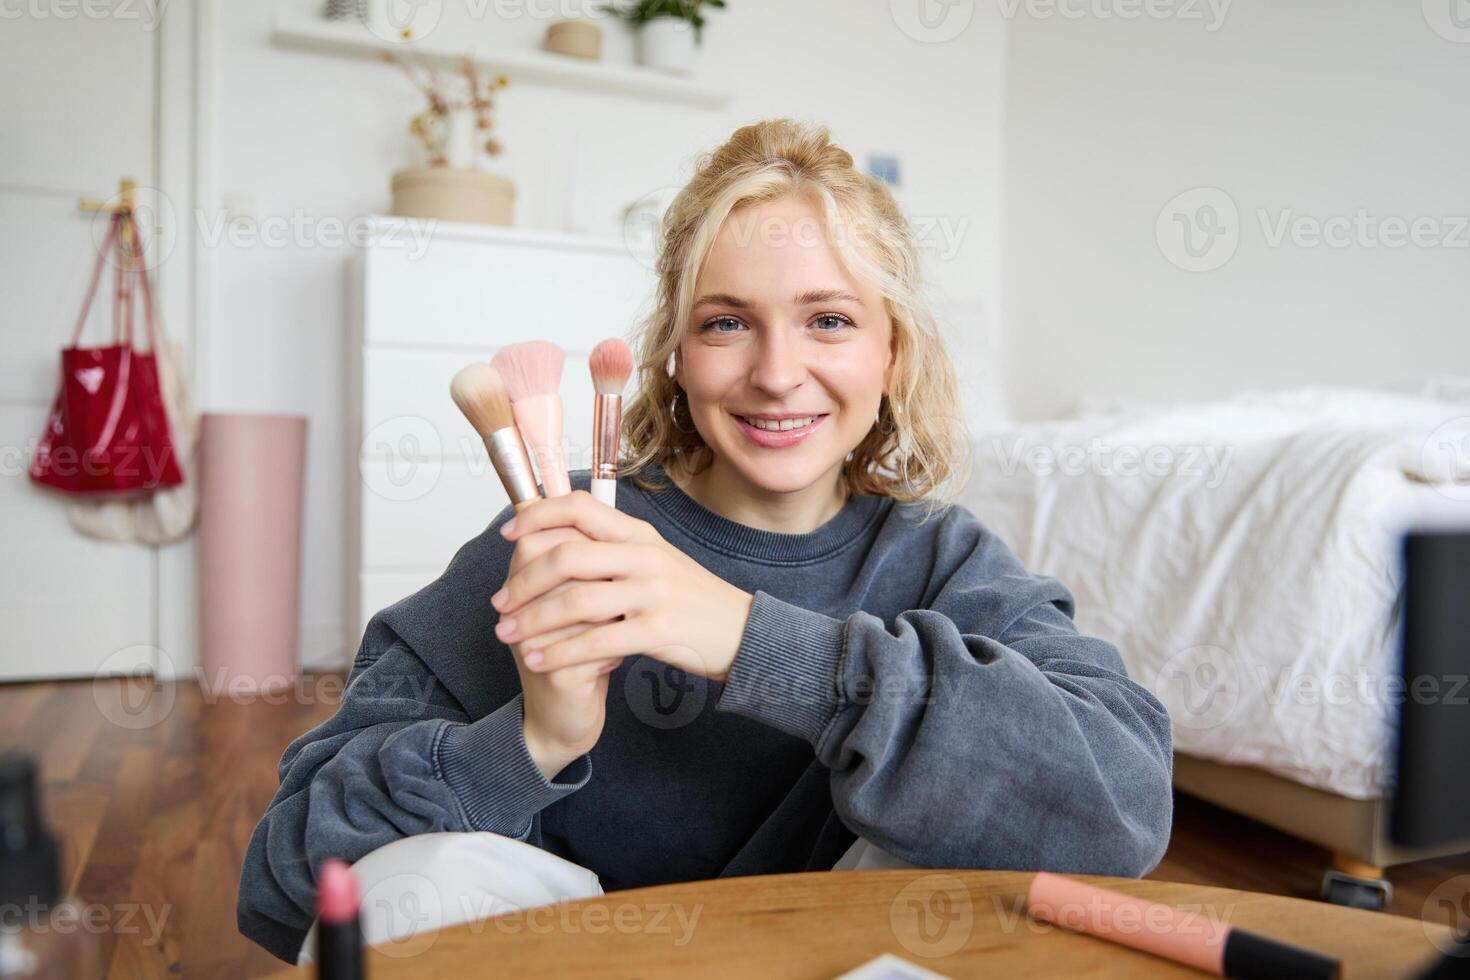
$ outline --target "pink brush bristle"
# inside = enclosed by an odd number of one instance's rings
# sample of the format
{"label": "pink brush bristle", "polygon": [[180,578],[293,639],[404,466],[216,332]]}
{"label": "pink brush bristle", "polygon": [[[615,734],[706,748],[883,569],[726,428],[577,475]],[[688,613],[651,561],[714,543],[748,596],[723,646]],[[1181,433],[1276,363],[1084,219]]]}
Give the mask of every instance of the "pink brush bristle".
{"label": "pink brush bristle", "polygon": [[542,395],[554,394],[558,391],[565,358],[564,352],[555,344],[548,341],[531,341],[507,346],[494,355],[491,362],[501,377],[512,402]]}
{"label": "pink brush bristle", "polygon": [[607,395],[622,394],[631,374],[633,365],[632,352],[626,343],[616,338],[610,338],[599,343],[593,350],[589,359],[589,367],[594,386],[598,394]]}

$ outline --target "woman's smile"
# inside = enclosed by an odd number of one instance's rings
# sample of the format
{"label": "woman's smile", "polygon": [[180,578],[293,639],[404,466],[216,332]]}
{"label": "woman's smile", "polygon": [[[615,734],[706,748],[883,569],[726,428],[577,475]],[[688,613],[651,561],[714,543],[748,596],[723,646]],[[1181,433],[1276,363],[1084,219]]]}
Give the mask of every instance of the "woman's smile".
{"label": "woman's smile", "polygon": [[786,448],[799,444],[816,431],[829,416],[825,413],[798,415],[744,415],[732,413],[746,437],[758,447],[774,449]]}

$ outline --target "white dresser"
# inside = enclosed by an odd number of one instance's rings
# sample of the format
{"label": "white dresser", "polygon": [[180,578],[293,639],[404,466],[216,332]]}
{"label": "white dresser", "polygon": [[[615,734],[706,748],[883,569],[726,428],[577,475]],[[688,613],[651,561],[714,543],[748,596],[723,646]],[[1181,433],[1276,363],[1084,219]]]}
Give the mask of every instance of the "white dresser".
{"label": "white dresser", "polygon": [[619,241],[537,232],[375,217],[367,241],[352,258],[346,445],[355,449],[346,520],[349,622],[360,629],[375,612],[422,587],[438,575],[462,543],[479,533],[508,502],[477,435],[451,402],[447,385],[456,371],[473,360],[490,358],[500,346],[529,339],[550,339],[565,348],[567,360],[561,391],[565,406],[567,459],[573,470],[589,464],[592,390],[586,359],[596,342],[611,336],[628,338],[634,325],[652,308],[654,281],[650,259]]}

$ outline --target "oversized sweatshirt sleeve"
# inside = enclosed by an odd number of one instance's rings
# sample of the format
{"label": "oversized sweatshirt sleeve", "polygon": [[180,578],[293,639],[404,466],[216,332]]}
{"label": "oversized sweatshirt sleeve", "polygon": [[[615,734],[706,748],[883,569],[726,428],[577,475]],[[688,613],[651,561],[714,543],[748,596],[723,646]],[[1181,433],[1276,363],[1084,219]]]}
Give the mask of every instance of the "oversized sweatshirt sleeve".
{"label": "oversized sweatshirt sleeve", "polygon": [[376,619],[369,626],[338,709],[332,718],[289,745],[279,765],[280,789],[251,837],[242,870],[237,911],[239,931],[283,959],[293,962],[314,916],[315,876],[325,858],[336,857],[351,862],[389,842],[415,834],[444,831],[490,831],[536,843],[538,811],[584,785],[590,776],[590,756],[582,756],[550,782],[531,759],[523,738],[521,695],[474,722],[410,647]]}
{"label": "oversized sweatshirt sleeve", "polygon": [[830,772],[835,809],[849,829],[897,857],[919,866],[1033,869],[1139,877],[1157,865],[1168,843],[1172,814],[1172,745],[1168,713],[1153,695],[1129,678],[1117,650],[1103,640],[1079,635],[1072,619],[1072,597],[1056,580],[1027,573],[1006,546],[973,520],[968,555],[936,589],[926,607],[902,612],[890,624],[862,611],[842,619],[814,612],[758,592],[718,706],[807,739]]}

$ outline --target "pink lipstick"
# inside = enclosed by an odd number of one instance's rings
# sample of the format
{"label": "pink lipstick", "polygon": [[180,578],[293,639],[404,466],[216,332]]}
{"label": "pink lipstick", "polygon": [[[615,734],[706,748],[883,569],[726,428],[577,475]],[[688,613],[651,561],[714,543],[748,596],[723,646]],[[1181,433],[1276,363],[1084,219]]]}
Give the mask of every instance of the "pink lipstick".
{"label": "pink lipstick", "polygon": [[363,939],[360,920],[359,890],[356,879],[348,865],[334,858],[324,861],[318,876],[317,905],[318,926],[316,960],[319,979],[324,980],[363,980]]}

